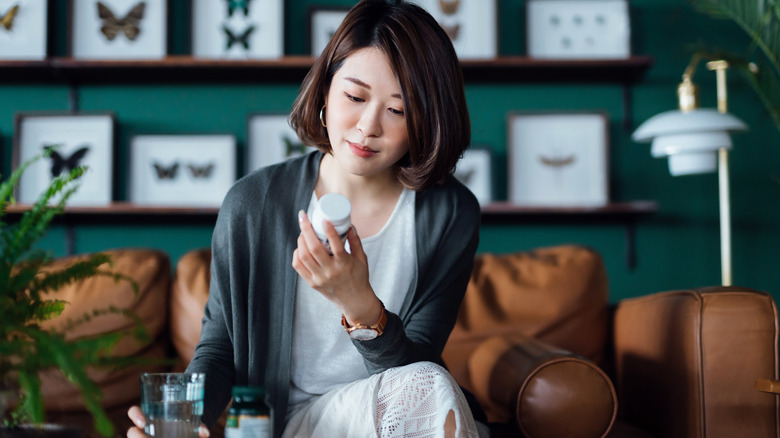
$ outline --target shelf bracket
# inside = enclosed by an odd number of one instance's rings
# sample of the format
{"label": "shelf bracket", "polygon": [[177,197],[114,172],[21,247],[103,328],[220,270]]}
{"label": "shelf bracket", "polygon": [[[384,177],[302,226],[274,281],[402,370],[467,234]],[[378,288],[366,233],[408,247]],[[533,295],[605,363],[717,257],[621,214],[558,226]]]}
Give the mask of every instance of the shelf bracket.
{"label": "shelf bracket", "polygon": [[622,105],[623,127],[624,131],[629,132],[631,131],[633,123],[632,120],[632,109],[631,111],[632,99],[631,88],[629,84],[623,82],[622,87]]}
{"label": "shelf bracket", "polygon": [[625,261],[628,269],[633,270],[637,266],[636,243],[636,223],[633,221],[628,221],[625,226]]}
{"label": "shelf bracket", "polygon": [[76,228],[74,224],[69,222],[64,225],[64,228],[65,252],[67,256],[71,256],[76,254]]}
{"label": "shelf bracket", "polygon": [[79,87],[73,81],[69,84],[68,107],[68,112],[76,114],[79,110]]}

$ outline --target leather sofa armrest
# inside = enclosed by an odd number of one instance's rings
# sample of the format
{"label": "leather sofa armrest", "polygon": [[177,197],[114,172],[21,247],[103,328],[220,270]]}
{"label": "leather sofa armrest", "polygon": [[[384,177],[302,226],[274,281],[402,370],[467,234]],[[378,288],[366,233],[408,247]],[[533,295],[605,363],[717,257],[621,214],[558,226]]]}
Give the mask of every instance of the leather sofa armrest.
{"label": "leather sofa armrest", "polygon": [[620,401],[621,418],[658,436],[701,438],[717,431],[719,436],[777,437],[779,412],[777,397],[755,390],[756,379],[777,377],[777,355],[778,341],[777,312],[772,296],[766,293],[739,287],[714,287],[701,289],[664,292],[623,300],[618,303],[614,317],[615,383]]}
{"label": "leather sofa armrest", "polygon": [[764,392],[775,394],[780,394],[780,381],[776,380],[766,379],[758,379],[755,385],[755,389]]}
{"label": "leather sofa armrest", "polygon": [[618,404],[615,389],[606,374],[591,361],[569,352],[521,335],[491,337],[483,342],[469,358],[468,369],[475,396],[485,410],[491,422],[514,422],[525,437],[603,437],[607,435],[615,422]]}

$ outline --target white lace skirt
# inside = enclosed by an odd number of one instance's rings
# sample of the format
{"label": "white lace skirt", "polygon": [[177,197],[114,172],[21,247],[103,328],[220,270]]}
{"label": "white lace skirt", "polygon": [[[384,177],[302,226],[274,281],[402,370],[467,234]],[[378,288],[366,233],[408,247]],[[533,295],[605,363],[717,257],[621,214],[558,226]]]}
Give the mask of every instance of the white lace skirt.
{"label": "white lace skirt", "polygon": [[473,417],[461,390],[450,374],[439,365],[429,362],[419,362],[407,366],[390,369],[331,391],[307,404],[290,418],[283,433],[283,438],[294,437],[426,437],[437,438],[444,437],[444,425],[449,413],[453,411],[456,424],[456,438],[480,437]]}

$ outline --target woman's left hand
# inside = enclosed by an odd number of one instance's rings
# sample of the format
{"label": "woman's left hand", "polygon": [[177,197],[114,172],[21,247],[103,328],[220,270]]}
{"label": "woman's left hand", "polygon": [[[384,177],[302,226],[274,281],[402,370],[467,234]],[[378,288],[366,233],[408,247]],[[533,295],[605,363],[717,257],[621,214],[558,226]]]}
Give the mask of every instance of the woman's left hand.
{"label": "woman's left hand", "polygon": [[308,284],[340,308],[350,322],[372,324],[378,319],[381,312],[381,303],[375,294],[369,283],[368,262],[355,228],[351,227],[347,235],[351,253],[346,251],[345,246],[341,245],[338,233],[330,223],[324,222],[323,227],[329,242],[338,242],[331,245],[332,256],[317,237],[305,212],[301,211],[299,215],[300,234],[297,241],[299,247],[293,252],[292,266]]}

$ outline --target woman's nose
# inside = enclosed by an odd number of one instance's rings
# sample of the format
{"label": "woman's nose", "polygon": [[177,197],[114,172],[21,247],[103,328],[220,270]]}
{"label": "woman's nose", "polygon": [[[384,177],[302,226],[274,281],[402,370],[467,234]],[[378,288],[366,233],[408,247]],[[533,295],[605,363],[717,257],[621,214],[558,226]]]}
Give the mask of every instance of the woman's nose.
{"label": "woman's nose", "polygon": [[380,135],[382,130],[380,116],[381,118],[380,110],[376,108],[367,107],[362,113],[358,121],[357,128],[365,137],[375,137]]}

